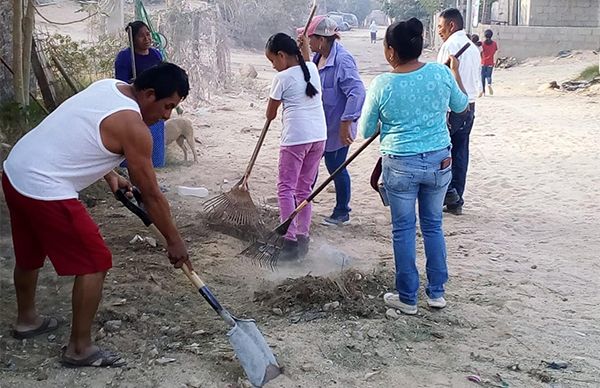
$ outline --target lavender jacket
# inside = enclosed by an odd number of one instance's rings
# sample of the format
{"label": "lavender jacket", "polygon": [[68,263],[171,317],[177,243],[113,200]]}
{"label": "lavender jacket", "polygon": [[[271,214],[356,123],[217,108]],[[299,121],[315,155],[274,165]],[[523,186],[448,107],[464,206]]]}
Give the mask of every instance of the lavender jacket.
{"label": "lavender jacket", "polygon": [[[353,120],[352,133],[355,138],[357,134],[357,122],[360,116],[365,97],[365,87],[359,76],[357,66],[353,57],[339,42],[335,41],[332,47],[325,66],[319,70],[322,87],[322,98],[326,118],[327,132],[326,152],[332,152],[344,147],[340,139],[339,133],[341,121]],[[321,55],[317,53],[312,60],[318,65]]]}

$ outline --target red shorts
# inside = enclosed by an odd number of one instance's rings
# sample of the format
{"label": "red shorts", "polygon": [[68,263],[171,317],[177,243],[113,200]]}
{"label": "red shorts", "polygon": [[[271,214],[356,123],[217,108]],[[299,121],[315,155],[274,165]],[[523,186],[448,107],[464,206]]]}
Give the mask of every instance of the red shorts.
{"label": "red shorts", "polygon": [[17,192],[10,182],[6,174],[2,174],[2,186],[10,215],[13,242],[17,267],[26,270],[34,270],[42,267],[47,255],[52,263],[58,275],[65,276],[83,275],[106,271],[112,267],[112,256],[100,234],[98,226],[93,221],[83,205],[76,199],[45,201],[29,198]]}

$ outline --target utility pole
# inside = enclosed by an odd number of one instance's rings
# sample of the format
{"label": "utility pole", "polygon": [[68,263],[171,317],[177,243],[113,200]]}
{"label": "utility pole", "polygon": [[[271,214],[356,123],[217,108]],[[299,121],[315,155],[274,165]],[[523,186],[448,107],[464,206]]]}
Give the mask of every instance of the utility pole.
{"label": "utility pole", "polygon": [[473,0],[467,0],[466,19],[467,26],[466,27],[466,32],[467,34],[471,34],[472,30],[473,18]]}

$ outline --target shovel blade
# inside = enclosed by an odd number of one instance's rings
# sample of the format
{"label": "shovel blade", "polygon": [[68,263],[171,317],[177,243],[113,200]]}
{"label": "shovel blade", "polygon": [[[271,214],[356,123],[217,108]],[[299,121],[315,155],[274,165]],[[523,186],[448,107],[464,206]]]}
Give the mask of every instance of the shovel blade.
{"label": "shovel blade", "polygon": [[281,374],[281,370],[276,360],[274,355],[263,336],[259,330],[254,320],[248,319],[240,319],[234,318],[235,324],[228,333],[229,340],[242,367],[248,379],[253,386],[260,387]]}

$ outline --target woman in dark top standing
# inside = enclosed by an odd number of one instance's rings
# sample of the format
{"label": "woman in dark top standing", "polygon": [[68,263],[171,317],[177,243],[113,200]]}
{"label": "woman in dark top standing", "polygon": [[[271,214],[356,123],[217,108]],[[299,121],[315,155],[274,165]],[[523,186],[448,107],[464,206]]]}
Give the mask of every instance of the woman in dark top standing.
{"label": "woman in dark top standing", "polygon": [[[150,68],[164,61],[160,51],[152,47],[152,39],[150,31],[147,25],[141,21],[135,21],[128,24],[126,30],[129,33],[130,28],[133,42],[135,69],[135,75],[133,69],[131,47],[121,50],[118,54],[115,61],[115,78],[128,83],[132,83],[135,76]],[[153,140],[153,153],[152,158],[154,167],[164,167],[165,163],[165,146],[164,121],[161,120],[149,127]],[[122,167],[126,167],[126,162],[123,162]]]}
{"label": "woman in dark top standing", "polygon": [[[135,62],[136,74],[139,74],[145,70],[162,62],[163,60],[161,53],[156,49],[152,47],[152,38],[148,27],[143,21],[135,21],[128,24],[126,31],[128,32],[131,27],[135,57]],[[131,52],[131,48],[125,48],[118,53],[115,62],[115,78],[130,83],[134,77]]]}

